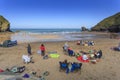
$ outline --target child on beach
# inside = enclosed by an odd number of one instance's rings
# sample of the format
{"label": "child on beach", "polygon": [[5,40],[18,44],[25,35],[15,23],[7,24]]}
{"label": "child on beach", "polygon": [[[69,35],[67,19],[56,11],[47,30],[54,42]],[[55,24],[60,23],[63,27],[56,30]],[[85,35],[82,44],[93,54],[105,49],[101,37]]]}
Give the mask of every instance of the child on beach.
{"label": "child on beach", "polygon": [[45,48],[44,44],[41,44],[40,48],[41,52],[41,56],[44,56],[45,54]]}

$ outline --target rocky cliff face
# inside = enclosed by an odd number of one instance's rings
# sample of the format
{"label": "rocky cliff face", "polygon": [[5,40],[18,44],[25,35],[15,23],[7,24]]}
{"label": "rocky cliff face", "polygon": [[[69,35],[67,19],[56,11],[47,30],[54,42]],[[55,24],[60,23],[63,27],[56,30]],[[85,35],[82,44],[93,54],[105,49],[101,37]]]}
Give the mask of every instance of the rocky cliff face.
{"label": "rocky cliff face", "polygon": [[[120,27],[120,12],[114,15],[104,19],[105,19],[100,22],[98,24],[91,28],[92,31],[106,31],[106,30],[111,32],[112,31],[112,32],[120,32],[120,28],[119,27]],[[114,29],[114,30],[113,29]],[[113,31],[112,30],[113,30]],[[117,31],[116,31],[117,30]]]}
{"label": "rocky cliff face", "polygon": [[2,16],[0,16],[0,32],[3,32],[10,31],[10,24],[8,20],[7,20]]}

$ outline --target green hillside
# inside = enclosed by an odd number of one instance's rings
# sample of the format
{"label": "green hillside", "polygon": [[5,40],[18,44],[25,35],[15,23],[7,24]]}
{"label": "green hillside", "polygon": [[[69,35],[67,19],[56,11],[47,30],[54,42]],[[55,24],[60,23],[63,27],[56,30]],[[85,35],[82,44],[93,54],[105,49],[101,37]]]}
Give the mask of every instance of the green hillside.
{"label": "green hillside", "polygon": [[93,31],[103,31],[108,30],[109,32],[109,28],[112,27],[116,28],[116,26],[119,30],[120,22],[120,12],[116,14],[107,18],[106,18],[93,27],[90,29]]}

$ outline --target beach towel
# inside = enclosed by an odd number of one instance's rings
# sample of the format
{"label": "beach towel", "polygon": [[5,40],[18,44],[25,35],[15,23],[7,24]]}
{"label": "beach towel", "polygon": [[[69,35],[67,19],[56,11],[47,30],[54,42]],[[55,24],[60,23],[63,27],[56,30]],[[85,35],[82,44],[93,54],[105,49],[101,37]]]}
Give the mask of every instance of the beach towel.
{"label": "beach towel", "polygon": [[57,54],[50,54],[50,57],[53,58],[57,58],[61,55]]}
{"label": "beach towel", "polygon": [[58,52],[56,51],[49,51],[48,54],[56,54]]}
{"label": "beach towel", "polygon": [[77,57],[77,61],[78,60],[81,62],[89,62],[89,59],[85,60],[83,60],[82,56],[78,56],[80,57]]}

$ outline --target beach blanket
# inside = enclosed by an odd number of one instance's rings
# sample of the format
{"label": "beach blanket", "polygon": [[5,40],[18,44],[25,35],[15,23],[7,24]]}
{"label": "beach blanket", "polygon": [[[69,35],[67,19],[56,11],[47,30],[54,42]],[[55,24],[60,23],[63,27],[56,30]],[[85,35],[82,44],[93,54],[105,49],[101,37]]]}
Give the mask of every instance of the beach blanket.
{"label": "beach blanket", "polygon": [[61,55],[57,54],[50,54],[50,57],[53,58],[57,58]]}
{"label": "beach blanket", "polygon": [[78,56],[80,57],[77,57],[77,61],[78,60],[81,62],[89,62],[88,58],[87,60],[83,60],[82,56]]}
{"label": "beach blanket", "polygon": [[56,51],[49,51],[48,54],[56,54],[58,52]]}

